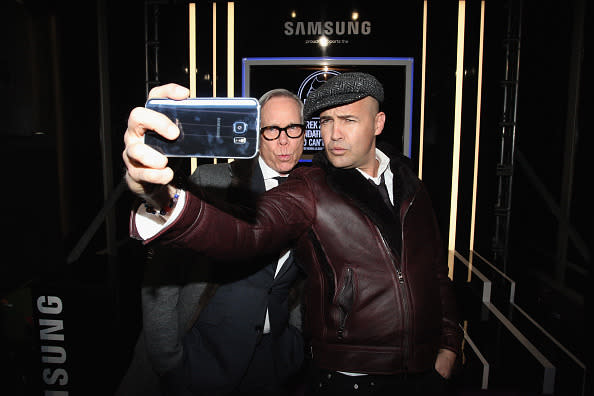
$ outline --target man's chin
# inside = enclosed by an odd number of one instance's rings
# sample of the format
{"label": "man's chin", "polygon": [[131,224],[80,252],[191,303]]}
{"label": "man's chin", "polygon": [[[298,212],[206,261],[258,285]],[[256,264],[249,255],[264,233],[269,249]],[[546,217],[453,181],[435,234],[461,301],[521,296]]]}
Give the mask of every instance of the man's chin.
{"label": "man's chin", "polygon": [[276,166],[277,165],[275,170],[280,173],[286,173],[290,172],[295,166],[297,164],[292,161],[291,162],[277,162]]}
{"label": "man's chin", "polygon": [[352,167],[352,165],[348,159],[343,156],[338,156],[328,155],[328,159],[333,166],[337,168],[348,168]]}

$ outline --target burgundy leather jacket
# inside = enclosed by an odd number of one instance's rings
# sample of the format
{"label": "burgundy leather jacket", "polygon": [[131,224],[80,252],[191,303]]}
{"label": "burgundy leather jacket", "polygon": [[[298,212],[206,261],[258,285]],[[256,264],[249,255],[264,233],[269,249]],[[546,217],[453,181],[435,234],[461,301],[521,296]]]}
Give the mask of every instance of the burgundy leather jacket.
{"label": "burgundy leather jacket", "polygon": [[262,196],[254,224],[242,222],[217,210],[188,193],[183,213],[172,225],[150,240],[174,246],[187,247],[221,258],[234,258],[276,251],[290,243],[294,246],[298,261],[308,274],[305,296],[305,335],[310,341],[313,358],[319,367],[332,370],[376,374],[414,373],[432,369],[439,348],[445,348],[460,354],[462,332],[459,326],[452,284],[449,278],[445,253],[428,193],[412,170],[404,164],[405,157],[392,157],[390,163],[394,178],[396,216],[383,202],[374,187],[355,169],[336,169],[324,159],[321,164],[295,169],[285,183]]}

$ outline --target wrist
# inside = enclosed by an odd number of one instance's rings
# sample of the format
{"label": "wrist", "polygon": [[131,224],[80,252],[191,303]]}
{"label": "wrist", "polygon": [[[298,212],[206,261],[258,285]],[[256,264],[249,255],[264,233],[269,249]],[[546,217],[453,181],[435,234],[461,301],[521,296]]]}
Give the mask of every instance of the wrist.
{"label": "wrist", "polygon": [[145,196],[143,203],[147,213],[163,216],[169,215],[174,209],[179,197],[179,190],[173,186],[169,185],[164,186],[159,186]]}

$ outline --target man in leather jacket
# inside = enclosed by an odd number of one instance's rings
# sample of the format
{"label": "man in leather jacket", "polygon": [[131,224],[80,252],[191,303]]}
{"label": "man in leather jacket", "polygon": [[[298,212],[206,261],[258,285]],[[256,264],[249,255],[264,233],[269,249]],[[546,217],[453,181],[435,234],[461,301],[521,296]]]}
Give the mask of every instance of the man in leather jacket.
{"label": "man in leather jacket", "polygon": [[[306,274],[304,331],[310,346],[312,365],[311,394],[371,393],[376,394],[430,394],[444,391],[461,347],[462,335],[444,251],[428,193],[403,156],[376,148],[376,138],[383,130],[386,114],[379,109],[384,94],[382,85],[373,76],[363,73],[345,73],[332,78],[309,96],[305,105],[305,119],[318,115],[325,150],[317,156],[312,167],[296,169],[283,185],[261,196],[255,222],[244,222],[220,212],[192,194],[181,194],[173,212],[155,235],[144,235],[145,243],[157,243],[172,247],[188,247],[220,259],[251,256],[291,245]],[[144,131],[136,125],[150,126],[165,136],[176,136],[169,124],[131,116],[126,134],[127,147],[124,152],[128,185],[133,192],[146,196],[145,183],[167,184],[171,179],[166,164],[153,154],[148,158],[138,155],[138,139]],[[161,198],[150,196],[157,204],[164,203],[173,196],[173,188],[167,185]],[[132,236],[138,235],[134,213],[131,224]],[[134,165],[139,162],[143,164],[142,170]],[[151,176],[144,171],[150,167]]]}

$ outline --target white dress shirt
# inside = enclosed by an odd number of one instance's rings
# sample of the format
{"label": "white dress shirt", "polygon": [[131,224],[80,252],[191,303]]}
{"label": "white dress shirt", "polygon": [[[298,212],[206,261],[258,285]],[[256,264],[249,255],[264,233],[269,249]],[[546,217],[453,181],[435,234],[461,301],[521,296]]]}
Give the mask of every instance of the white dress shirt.
{"label": "white dress shirt", "polygon": [[393,180],[394,176],[389,166],[390,162],[389,158],[382,152],[376,148],[376,159],[378,160],[379,164],[377,175],[376,177],[372,177],[358,168],[356,169],[367,179],[373,181],[376,185],[380,184],[382,173],[384,176],[384,180],[389,196],[390,200],[392,204],[394,203],[393,190]]}

